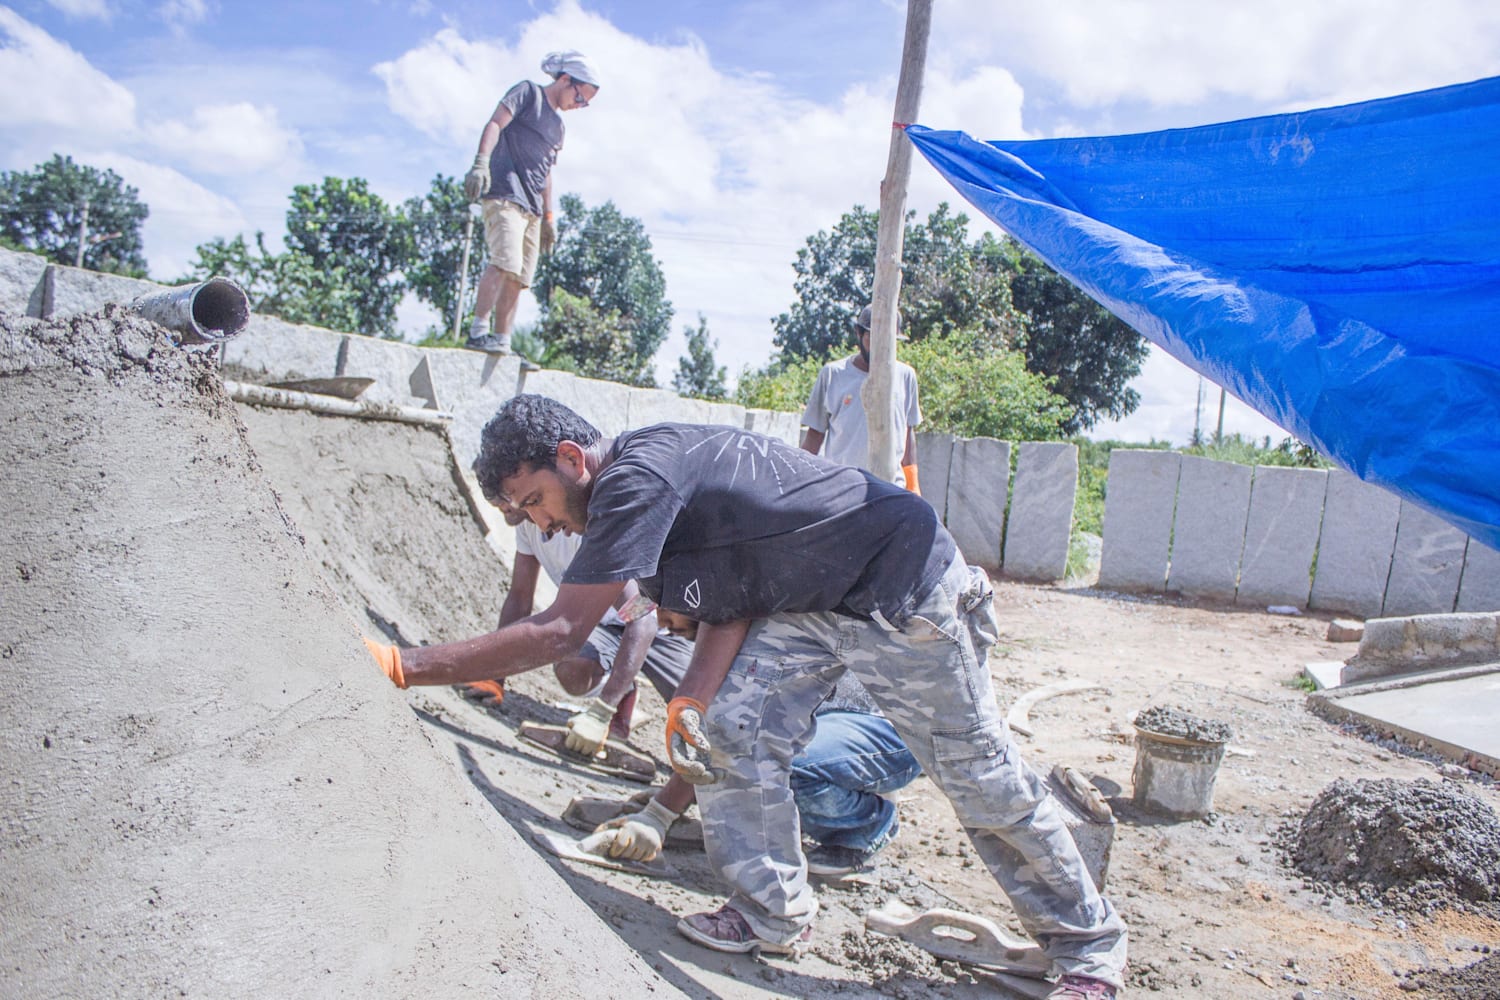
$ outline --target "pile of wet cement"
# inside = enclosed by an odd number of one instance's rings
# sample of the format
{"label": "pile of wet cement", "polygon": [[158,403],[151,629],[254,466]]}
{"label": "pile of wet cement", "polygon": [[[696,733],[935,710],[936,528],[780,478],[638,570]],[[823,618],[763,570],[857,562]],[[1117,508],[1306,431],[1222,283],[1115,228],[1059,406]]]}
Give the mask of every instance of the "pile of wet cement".
{"label": "pile of wet cement", "polygon": [[1317,883],[1348,897],[1403,910],[1428,912],[1447,907],[1474,908],[1500,914],[1500,819],[1488,805],[1450,786],[1422,779],[1410,782],[1393,779],[1348,780],[1338,779],[1320,793],[1290,840],[1289,850],[1294,867]]}
{"label": "pile of wet cement", "polygon": [[1232,729],[1228,724],[1221,721],[1203,719],[1191,714],[1180,708],[1157,706],[1140,711],[1133,722],[1140,729],[1156,734],[1211,743],[1227,743],[1232,737]]}

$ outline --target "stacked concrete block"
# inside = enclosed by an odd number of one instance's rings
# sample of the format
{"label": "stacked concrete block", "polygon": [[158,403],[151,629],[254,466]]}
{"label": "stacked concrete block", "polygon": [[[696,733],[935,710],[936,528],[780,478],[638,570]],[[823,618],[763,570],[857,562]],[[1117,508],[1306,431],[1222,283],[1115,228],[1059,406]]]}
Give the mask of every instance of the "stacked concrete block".
{"label": "stacked concrete block", "polygon": [[1326,470],[1258,466],[1254,473],[1236,603],[1248,606],[1287,605],[1306,607],[1310,594],[1312,565],[1317,547],[1328,477]]}
{"label": "stacked concrete block", "polygon": [[1003,563],[1004,574],[1015,578],[1048,581],[1061,580],[1065,575],[1078,478],[1077,446],[1067,443],[1019,443],[1015,480],[1006,527]]}
{"label": "stacked concrete block", "polygon": [[1455,607],[1467,542],[1467,535],[1427,511],[1402,500],[1390,572],[1381,613],[1386,617],[1410,615],[1451,613]]}
{"label": "stacked concrete block", "polygon": [[524,391],[549,396],[569,407],[589,421],[607,437],[615,436],[629,429],[630,388],[616,383],[581,378],[568,373],[545,370],[527,374]]}
{"label": "stacked concrete block", "polygon": [[1356,655],[1348,660],[1342,668],[1340,682],[1346,684],[1424,669],[1500,661],[1500,615],[1492,613],[1472,614],[1449,613],[1375,619],[1368,621]]}
{"label": "stacked concrete block", "polygon": [[752,408],[745,410],[744,429],[777,438],[790,444],[799,445],[801,438],[800,414],[794,413]]}
{"label": "stacked concrete block", "polygon": [[1401,504],[1396,495],[1362,482],[1355,476],[1340,469],[1329,473],[1316,567],[1309,603],[1313,609],[1348,612],[1366,618],[1380,615],[1389,574]]}
{"label": "stacked concrete block", "polygon": [[43,278],[41,313],[42,318],[58,318],[98,311],[112,303],[124,305],[144,295],[157,293],[170,287],[155,282],[53,264],[49,266]]}
{"label": "stacked concrete block", "polygon": [[1463,574],[1460,585],[1456,610],[1460,612],[1500,612],[1500,552],[1470,538],[1467,546]]}
{"label": "stacked concrete block", "polygon": [[346,335],[316,327],[289,323],[277,318],[252,312],[246,330],[224,343],[222,358],[226,376],[254,383],[264,383],[292,379],[333,377],[338,374],[339,362]]}
{"label": "stacked concrete block", "polygon": [[[487,422],[505,402],[517,394],[522,383],[519,358],[513,355],[498,356],[457,348],[433,348],[424,350],[425,372],[415,367],[408,375],[407,388],[422,388],[423,375],[430,382],[440,410],[454,415],[450,433],[455,453],[463,467],[468,468],[478,454],[480,433]],[[573,376],[563,376],[572,382]]]}
{"label": "stacked concrete block", "polygon": [[1010,443],[988,438],[959,439],[955,442],[950,473],[946,524],[968,563],[990,570],[999,570],[1001,566],[1001,544],[1009,481]]}
{"label": "stacked concrete block", "polygon": [[1172,451],[1117,449],[1111,451],[1107,482],[1099,586],[1107,589],[1160,592],[1164,589],[1168,570],[1176,495],[1182,456]]}
{"label": "stacked concrete block", "polygon": [[[373,378],[376,382],[361,395],[361,400],[404,406],[427,407],[428,395],[414,391],[413,376],[424,363],[426,350],[401,342],[351,334],[344,340],[336,371],[336,375]],[[423,386],[423,378],[418,378],[419,387],[432,389],[430,369]]]}
{"label": "stacked concrete block", "polygon": [[1247,522],[1253,472],[1250,466],[1193,456],[1182,457],[1167,589],[1188,596],[1222,600],[1234,600]]}
{"label": "stacked concrete block", "polygon": [[42,317],[43,283],[48,263],[42,256],[0,248],[0,311],[16,316]]}
{"label": "stacked concrete block", "polygon": [[628,396],[626,419],[628,427],[637,428],[660,423],[724,424],[741,429],[745,429],[745,410],[741,407],[682,397],[668,390],[633,388]]}
{"label": "stacked concrete block", "polygon": [[919,470],[920,486],[923,495],[933,507],[942,521],[946,522],[946,510],[954,448],[954,438],[950,435],[942,433],[917,432],[915,436],[916,458]]}

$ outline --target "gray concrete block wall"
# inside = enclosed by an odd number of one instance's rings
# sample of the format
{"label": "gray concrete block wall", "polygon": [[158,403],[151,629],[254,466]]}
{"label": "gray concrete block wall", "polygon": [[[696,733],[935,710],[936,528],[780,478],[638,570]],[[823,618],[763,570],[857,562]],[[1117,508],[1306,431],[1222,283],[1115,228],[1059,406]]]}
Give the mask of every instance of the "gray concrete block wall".
{"label": "gray concrete block wall", "polygon": [[[504,403],[516,395],[522,383],[519,358],[512,356],[493,356],[468,349],[424,349],[426,365],[441,410],[454,416],[450,431],[454,451],[463,467],[469,468],[478,454],[480,433],[487,422]],[[409,388],[411,380],[409,375],[404,385]],[[566,380],[576,381],[573,376],[565,375]]]}
{"label": "gray concrete block wall", "polygon": [[1078,450],[1074,444],[1054,442],[1025,442],[1018,445],[1017,463],[1004,544],[1003,569],[1006,575],[1022,579],[1056,581],[1065,576],[1073,514],[1078,482]]}
{"label": "gray concrete block wall", "polygon": [[1249,466],[1188,455],[1183,456],[1179,479],[1167,589],[1189,596],[1223,600],[1234,600],[1249,508],[1253,470]]}
{"label": "gray concrete block wall", "polygon": [[957,439],[953,451],[947,506],[947,526],[968,563],[990,570],[998,570],[1001,565],[1001,544],[1009,481],[1010,443],[987,438]]}
{"label": "gray concrete block wall", "polygon": [[97,311],[112,303],[124,305],[144,295],[157,293],[171,287],[150,281],[53,264],[48,267],[43,279],[42,318],[59,318]]}
{"label": "gray concrete block wall", "polygon": [[1236,603],[1245,606],[1289,605],[1306,608],[1310,594],[1312,569],[1321,525],[1328,478],[1327,470],[1258,466],[1254,471]]}
{"label": "gray concrete block wall", "polygon": [[44,257],[0,248],[0,310],[15,316],[30,316],[38,318],[42,317],[43,279],[49,263]]}
{"label": "gray concrete block wall", "polygon": [[723,424],[746,430],[746,409],[736,405],[682,397],[668,390],[636,388],[630,392],[627,403],[627,425],[632,428],[667,422],[709,424]]}
{"label": "gray concrete block wall", "polygon": [[1468,542],[1456,608],[1457,612],[1481,612],[1500,611],[1500,552],[1471,538]]}
{"label": "gray concrete block wall", "polygon": [[759,433],[774,437],[793,445],[800,445],[801,437],[800,414],[752,408],[746,410],[744,428]]}
{"label": "gray concrete block wall", "polygon": [[1316,568],[1308,606],[1316,609],[1347,612],[1366,618],[1380,615],[1390,569],[1400,509],[1400,499],[1385,490],[1366,484],[1347,471],[1334,469],[1329,474]]}
{"label": "gray concrete block wall", "polygon": [[225,366],[235,378],[258,383],[292,379],[334,377],[338,372],[340,354],[347,336],[323,328],[289,323],[275,317],[252,313],[245,331],[224,343],[222,359]]}
{"label": "gray concrete block wall", "polygon": [[422,364],[428,352],[407,343],[359,335],[350,335],[343,340],[336,366],[336,375],[375,378],[375,383],[361,395],[360,400],[404,406],[426,407],[428,397],[413,392],[413,375]]}
{"label": "gray concrete block wall", "polygon": [[940,520],[946,523],[946,511],[955,440],[952,435],[933,432],[917,432],[915,436],[916,456],[919,472],[919,481],[922,494],[934,508]]}
{"label": "gray concrete block wall", "polygon": [[1467,541],[1466,535],[1429,512],[1402,500],[1390,572],[1381,613],[1385,617],[1410,615],[1451,613],[1455,607]]}
{"label": "gray concrete block wall", "polygon": [[1179,453],[1155,450],[1113,449],[1110,455],[1106,492],[1099,586],[1105,588],[1159,592],[1165,588],[1170,550],[1173,516],[1182,457]]}

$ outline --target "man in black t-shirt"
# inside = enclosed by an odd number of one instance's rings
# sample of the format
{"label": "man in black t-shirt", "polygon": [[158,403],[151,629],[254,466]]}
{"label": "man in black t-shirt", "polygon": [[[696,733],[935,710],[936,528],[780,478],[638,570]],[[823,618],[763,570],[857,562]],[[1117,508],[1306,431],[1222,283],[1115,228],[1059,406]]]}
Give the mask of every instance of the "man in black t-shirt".
{"label": "man in black t-shirt", "polygon": [[931,506],[918,496],[858,469],[833,464],[785,443],[729,427],[667,424],[633,430],[609,442],[574,412],[546,397],[523,395],[510,400],[484,429],[475,469],[487,497],[520,508],[542,529],[584,535],[551,608],[483,637],[406,651],[372,645],[377,661],[397,685],[457,683],[515,674],[571,654],[630,578],[661,606],[701,622],[690,668],[668,710],[668,741],[674,770],[697,785],[709,861],[735,891],[720,910],[685,917],[677,926],[686,937],[719,951],[793,952],[807,939],[819,905],[807,879],[790,779],[791,761],[810,739],[814,712],[846,670],[852,671],[947,798],[1021,920],[1060,973],[1057,997],[1113,997],[1125,965],[1126,929],[1112,905],[1097,892],[1046,784],[1020,759],[997,703],[984,657],[996,631],[988,576],[965,565]]}

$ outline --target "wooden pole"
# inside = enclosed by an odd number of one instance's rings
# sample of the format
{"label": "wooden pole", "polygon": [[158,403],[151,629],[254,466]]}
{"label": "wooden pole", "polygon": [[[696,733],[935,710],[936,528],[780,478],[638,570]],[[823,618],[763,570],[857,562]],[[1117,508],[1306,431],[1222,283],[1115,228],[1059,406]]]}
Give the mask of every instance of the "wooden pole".
{"label": "wooden pole", "polygon": [[464,207],[465,223],[461,264],[452,335],[455,340],[460,340],[467,287],[467,276],[474,223],[474,216],[467,202]]}
{"label": "wooden pole", "polygon": [[902,442],[894,442],[893,384],[906,198],[912,148],[902,127],[915,121],[919,109],[931,15],[931,0],[908,0],[907,20],[886,174],[881,186],[872,311],[870,372],[861,394],[867,415],[870,448],[868,468],[873,474],[890,482],[896,479]]}

